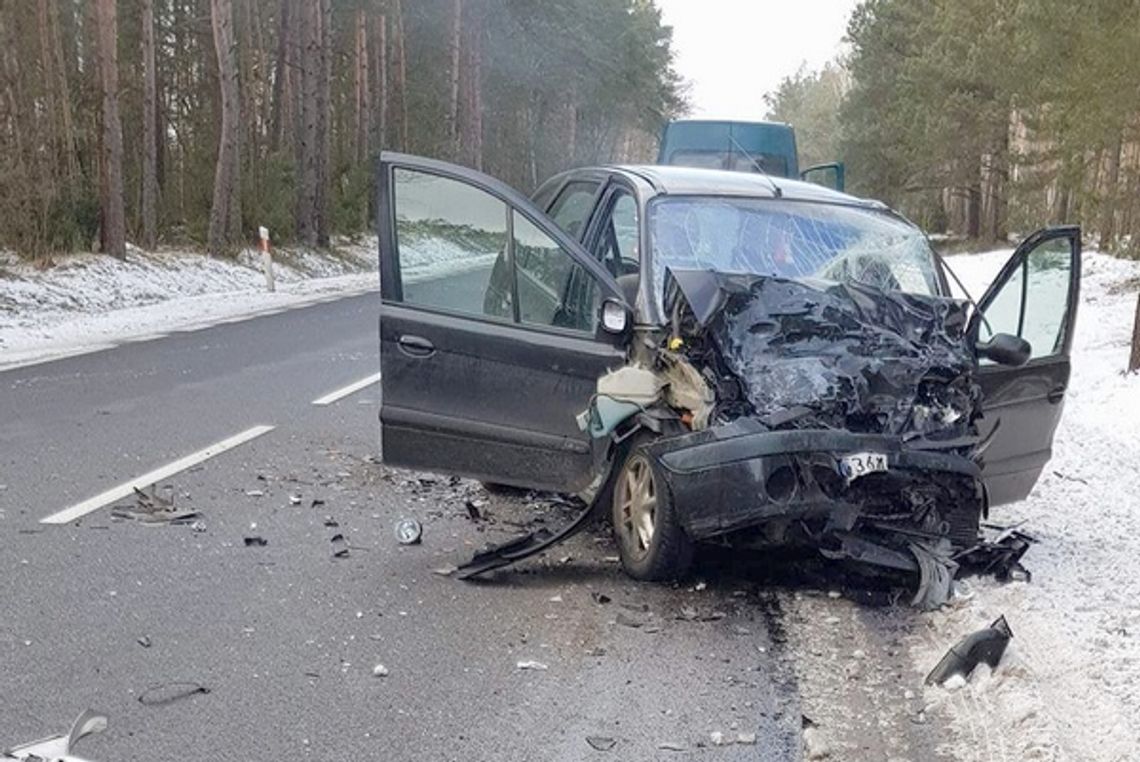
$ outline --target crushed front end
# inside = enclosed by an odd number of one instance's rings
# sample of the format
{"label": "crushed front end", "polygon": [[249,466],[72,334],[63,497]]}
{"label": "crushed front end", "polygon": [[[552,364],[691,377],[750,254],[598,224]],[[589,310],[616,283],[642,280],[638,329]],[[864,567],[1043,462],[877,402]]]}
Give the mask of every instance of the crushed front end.
{"label": "crushed front end", "polygon": [[671,320],[669,335],[640,361],[661,380],[661,409],[676,417],[650,450],[672,494],[679,521],[693,540],[755,545],[810,545],[827,556],[920,574],[917,605],[936,606],[949,595],[957,557],[977,544],[980,520],[988,505],[975,455],[981,394],[975,379],[975,362],[965,338],[966,304],[949,298],[917,295],[859,285],[694,271],[672,271],[668,277],[666,307]]}

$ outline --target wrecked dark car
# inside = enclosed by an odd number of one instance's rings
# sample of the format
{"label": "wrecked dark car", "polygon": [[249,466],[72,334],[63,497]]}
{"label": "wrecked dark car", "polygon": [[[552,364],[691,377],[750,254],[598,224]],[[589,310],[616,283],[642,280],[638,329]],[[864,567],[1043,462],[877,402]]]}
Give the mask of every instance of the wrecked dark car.
{"label": "wrecked dark car", "polygon": [[382,453],[389,464],[464,475],[490,483],[577,493],[591,508],[563,532],[524,538],[476,557],[472,574],[527,556],[575,530],[591,512],[609,512],[625,570],[640,579],[666,579],[686,571],[696,542],[758,547],[806,545],[828,557],[917,574],[919,604],[935,605],[946,597],[960,561],[986,548],[979,527],[992,506],[1025,498],[1048,460],[1065,395],[1080,273],[1080,229],[1045,228],[1022,243],[977,303],[951,297],[946,267],[918,228],[882,205],[800,182],[745,174],[660,166],[586,168],[558,175],[528,199],[488,176],[434,160],[386,153],[380,163]]}

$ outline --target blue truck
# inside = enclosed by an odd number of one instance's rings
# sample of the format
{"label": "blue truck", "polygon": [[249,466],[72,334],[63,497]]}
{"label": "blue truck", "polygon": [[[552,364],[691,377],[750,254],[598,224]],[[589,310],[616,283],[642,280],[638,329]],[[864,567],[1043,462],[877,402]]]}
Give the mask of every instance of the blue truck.
{"label": "blue truck", "polygon": [[663,164],[762,173],[775,177],[798,178],[843,191],[845,183],[844,164],[837,162],[816,165],[800,171],[799,167],[794,127],[785,123],[700,120],[677,120],[669,123],[663,133],[658,163]]}

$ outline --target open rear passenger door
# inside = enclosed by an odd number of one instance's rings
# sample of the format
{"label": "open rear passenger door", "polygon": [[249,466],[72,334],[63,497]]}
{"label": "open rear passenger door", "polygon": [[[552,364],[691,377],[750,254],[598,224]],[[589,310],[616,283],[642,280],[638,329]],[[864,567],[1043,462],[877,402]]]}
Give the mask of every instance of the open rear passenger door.
{"label": "open rear passenger door", "polygon": [[[979,379],[984,393],[983,415],[978,424],[982,439],[983,474],[992,506],[1026,498],[1051,455],[1054,433],[1059,422],[1070,375],[1070,353],[1079,294],[1081,259],[1080,227],[1073,226],[1047,228],[1032,235],[1019,246],[980,300],[968,330],[979,351]],[[1001,358],[1004,341],[1016,336],[1028,343],[1028,357]]]}
{"label": "open rear passenger door", "polygon": [[413,156],[385,153],[380,158],[378,200],[381,288],[380,346],[382,399],[380,412],[382,457],[389,464],[462,475],[490,482],[571,492],[582,490],[592,481],[594,462],[593,440],[577,426],[576,415],[587,408],[601,374],[623,365],[631,314],[610,274],[570,237],[522,195],[490,177],[462,167]]}

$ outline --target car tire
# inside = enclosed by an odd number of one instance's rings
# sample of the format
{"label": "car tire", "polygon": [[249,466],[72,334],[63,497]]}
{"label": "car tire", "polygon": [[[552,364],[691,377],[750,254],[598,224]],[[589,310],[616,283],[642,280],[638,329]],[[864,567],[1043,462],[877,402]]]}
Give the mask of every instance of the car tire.
{"label": "car tire", "polygon": [[629,448],[614,481],[612,499],[613,530],[623,568],[632,578],[649,581],[670,580],[683,576],[691,566],[693,555],[693,543],[678,522],[671,494],[655,461],[645,449],[653,438],[642,438]]}

